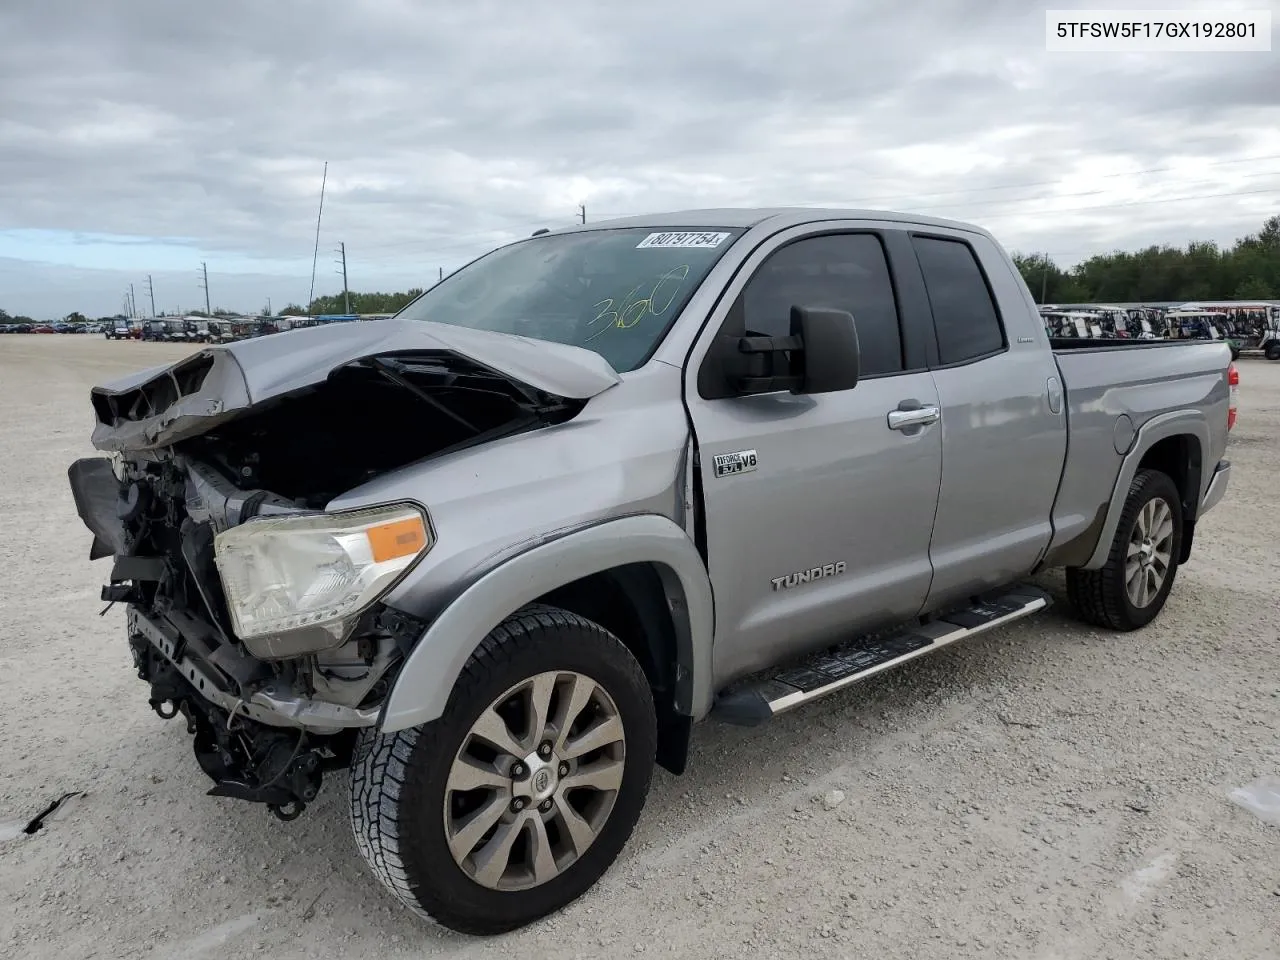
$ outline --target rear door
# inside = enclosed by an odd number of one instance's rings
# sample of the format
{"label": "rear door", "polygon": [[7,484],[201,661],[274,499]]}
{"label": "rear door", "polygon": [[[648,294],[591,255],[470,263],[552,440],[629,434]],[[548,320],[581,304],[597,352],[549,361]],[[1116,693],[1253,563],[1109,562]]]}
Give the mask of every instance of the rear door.
{"label": "rear door", "polygon": [[932,312],[937,351],[932,370],[942,410],[942,481],[930,552],[934,576],[928,602],[929,608],[1016,580],[1031,572],[1052,536],[1051,514],[1065,457],[1067,437],[1062,389],[1041,321],[1005,258],[991,241],[981,235],[958,232],[912,233],[911,241]]}
{"label": "rear door", "polygon": [[[904,304],[896,294],[886,255],[886,235],[871,229],[837,229],[819,234],[810,226],[780,233],[756,250],[731,284],[687,365],[686,395],[698,446],[709,567],[716,594],[715,672],[720,683],[875,623],[900,621],[918,613],[931,582],[929,543],[940,480],[942,445],[937,420],[938,399],[919,338],[903,337],[905,317],[921,318],[921,304]],[[706,399],[699,388],[699,373],[714,337],[787,336],[792,305],[841,308],[855,315],[862,354],[862,380],[850,390],[816,395],[772,394]]]}

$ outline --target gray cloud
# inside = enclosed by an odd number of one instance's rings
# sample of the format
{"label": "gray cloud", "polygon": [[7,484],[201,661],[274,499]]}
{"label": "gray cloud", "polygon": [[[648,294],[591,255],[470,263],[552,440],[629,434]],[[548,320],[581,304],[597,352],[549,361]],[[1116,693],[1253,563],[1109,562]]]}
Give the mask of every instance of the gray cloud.
{"label": "gray cloud", "polygon": [[[571,221],[580,201],[592,217],[689,206],[851,202],[926,211],[989,224],[1012,248],[1047,249],[1068,260],[1118,245],[1205,237],[1224,242],[1255,228],[1280,200],[1280,96],[1274,54],[1126,56],[1045,53],[1043,9],[1012,1],[938,0],[923,3],[747,0],[620,5],[578,0],[536,5],[483,0],[451,5],[403,0],[223,1],[217,14],[164,0],[44,0],[0,9],[6,56],[0,62],[0,228],[115,235],[112,274],[47,265],[44,293],[1,272],[0,306],[28,311],[114,310],[119,283],[158,271],[153,247],[121,245],[133,238],[168,238],[234,281],[248,309],[277,287],[309,275],[321,165],[330,162],[317,291],[332,290],[327,250],[345,240],[359,286],[418,284],[505,239]],[[1116,203],[1268,188],[1272,194],[1120,207]],[[35,243],[17,255],[37,262],[70,259]],[[1222,160],[1277,156],[1232,166]]]}

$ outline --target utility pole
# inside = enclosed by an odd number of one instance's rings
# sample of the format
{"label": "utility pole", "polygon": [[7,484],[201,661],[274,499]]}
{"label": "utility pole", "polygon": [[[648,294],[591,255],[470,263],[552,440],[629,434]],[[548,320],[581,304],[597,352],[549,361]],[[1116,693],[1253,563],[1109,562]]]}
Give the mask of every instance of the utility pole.
{"label": "utility pole", "polygon": [[1047,282],[1050,262],[1048,254],[1045,254],[1045,262],[1042,277],[1042,288],[1040,302],[1041,306],[1046,303],[1047,289]]}
{"label": "utility pole", "polygon": [[581,223],[584,224],[586,223],[586,214],[585,205],[579,205],[579,212]]}
{"label": "utility pole", "polygon": [[438,268],[438,282],[443,281],[443,268],[442,266]]}
{"label": "utility pole", "polygon": [[134,285],[131,281],[130,285],[129,296],[131,310],[130,315],[132,319],[137,317],[136,300],[134,294]]}
{"label": "utility pole", "polygon": [[271,298],[267,296],[267,302],[266,300],[267,308],[267,316],[274,316],[271,305]]}
{"label": "utility pole", "polygon": [[351,315],[350,306],[345,250],[345,243],[340,241],[338,251],[340,254],[340,260],[334,262],[341,264],[341,273],[343,277],[344,291],[344,314]]}
{"label": "utility pole", "polygon": [[202,280],[201,285],[205,291],[206,307],[206,314],[211,316],[211,311],[207,275],[207,264],[202,261]]}
{"label": "utility pole", "polygon": [[151,310],[151,317],[154,319],[156,315],[154,291],[151,275],[148,275],[148,290],[150,298]]}

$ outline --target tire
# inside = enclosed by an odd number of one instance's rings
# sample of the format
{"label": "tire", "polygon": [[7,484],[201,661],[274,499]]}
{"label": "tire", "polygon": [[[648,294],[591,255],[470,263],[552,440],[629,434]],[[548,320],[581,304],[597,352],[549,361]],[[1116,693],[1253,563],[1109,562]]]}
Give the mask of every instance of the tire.
{"label": "tire", "polygon": [[[350,784],[352,826],[358,848],[375,875],[404,904],[421,917],[465,934],[490,935],[513,930],[569,905],[597,882],[624,848],[644,807],[654,766],[656,722],[651,690],[640,664],[621,641],[598,624],[558,608],[532,605],[511,616],[487,636],[463,669],[440,719],[386,736],[363,730],[353,756]],[[523,738],[493,709],[528,711],[537,690],[544,691],[546,724],[541,735],[521,723]],[[488,735],[509,741],[509,752],[494,750],[476,731],[482,726]],[[605,787],[562,787],[561,778],[605,782]],[[573,751],[613,737],[620,728],[621,738],[573,757]],[[557,752],[540,759],[537,742],[554,743]],[[494,824],[468,834],[468,824],[496,817]],[[473,777],[487,784],[474,790],[458,789]],[[504,855],[492,845],[515,835]],[[570,833],[567,807],[578,820]],[[466,780],[449,778],[460,769],[469,775]],[[520,753],[530,749],[521,769]],[[545,849],[553,858],[534,856]]]}
{"label": "tire", "polygon": [[1235,346],[1231,346],[1230,351],[1231,361],[1239,360],[1241,352],[1240,348]]}
{"label": "tire", "polygon": [[1264,352],[1265,358],[1270,361],[1280,361],[1280,342],[1273,342],[1268,344]]}
{"label": "tire", "polygon": [[[1069,601],[1080,618],[1094,625],[1117,631],[1132,631],[1148,625],[1163,608],[1176,577],[1183,535],[1180,492],[1169,476],[1156,470],[1142,469],[1137,472],[1130,486],[1105,566],[1095,571],[1069,567],[1066,574]],[[1161,516],[1161,503],[1167,510],[1169,526],[1166,537],[1163,520],[1150,541],[1155,547],[1140,547],[1134,558],[1149,589],[1159,571],[1161,558],[1165,562],[1163,578],[1145,601],[1129,591],[1132,568],[1127,571],[1131,543],[1135,545],[1144,540],[1140,523],[1149,526]]]}

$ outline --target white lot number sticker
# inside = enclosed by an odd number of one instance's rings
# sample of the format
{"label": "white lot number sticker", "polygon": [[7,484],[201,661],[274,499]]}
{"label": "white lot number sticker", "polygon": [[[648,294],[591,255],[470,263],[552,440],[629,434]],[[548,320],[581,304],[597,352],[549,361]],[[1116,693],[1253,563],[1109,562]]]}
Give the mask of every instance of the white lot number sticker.
{"label": "white lot number sticker", "polygon": [[669,232],[665,233],[653,233],[647,236],[637,245],[637,249],[650,248],[714,248],[720,245],[730,234],[722,232]]}

